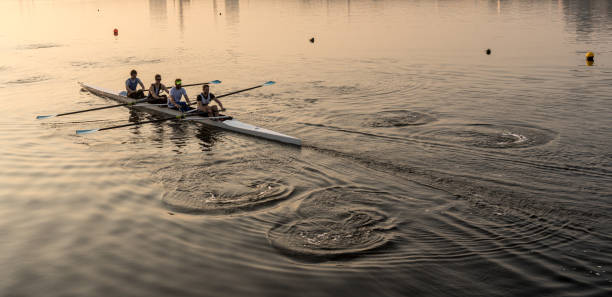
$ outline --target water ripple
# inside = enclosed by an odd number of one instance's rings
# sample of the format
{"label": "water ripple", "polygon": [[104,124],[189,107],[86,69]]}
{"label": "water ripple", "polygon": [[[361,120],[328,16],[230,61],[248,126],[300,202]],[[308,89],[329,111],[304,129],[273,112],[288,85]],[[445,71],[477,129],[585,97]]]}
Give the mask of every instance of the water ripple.
{"label": "water ripple", "polygon": [[36,43],[32,44],[24,45],[18,47],[18,49],[24,49],[28,50],[39,49],[44,49],[49,48],[60,47],[63,45],[52,43]]}
{"label": "water ripple", "polygon": [[423,113],[413,111],[405,110],[394,110],[392,111],[385,111],[365,116],[364,125],[376,128],[397,127],[422,125],[430,123],[436,120],[433,116]]}
{"label": "water ripple", "polygon": [[28,84],[40,82],[45,81],[51,79],[47,76],[43,75],[33,75],[35,76],[31,76],[17,79],[6,82],[9,84]]}
{"label": "water ripple", "polygon": [[277,159],[268,158],[250,159],[241,158],[234,160],[227,159],[213,162],[213,164],[181,165],[174,164],[158,169],[157,174],[167,190],[162,197],[163,204],[169,209],[173,211],[195,214],[228,214],[252,211],[276,204],[286,199],[292,195],[294,188],[285,178],[283,174],[269,175],[263,174],[270,168],[284,167],[281,171],[290,171],[291,167]]}
{"label": "water ripple", "polygon": [[512,125],[508,124],[504,125],[488,124],[470,124],[466,125],[457,125],[435,126],[425,129],[418,133],[415,138],[431,141],[437,141],[454,144],[462,144],[468,146],[473,146],[483,148],[493,148],[497,149],[508,148],[524,148],[546,144],[556,137],[555,132],[534,126],[520,125]]}
{"label": "water ripple", "polygon": [[308,194],[297,210],[297,218],[293,218],[272,228],[268,234],[271,245],[282,253],[297,258],[308,261],[318,261],[357,256],[367,251],[379,248],[389,243],[392,236],[388,231],[394,228],[395,224],[385,212],[375,206],[387,194],[379,192],[347,188],[330,188]]}

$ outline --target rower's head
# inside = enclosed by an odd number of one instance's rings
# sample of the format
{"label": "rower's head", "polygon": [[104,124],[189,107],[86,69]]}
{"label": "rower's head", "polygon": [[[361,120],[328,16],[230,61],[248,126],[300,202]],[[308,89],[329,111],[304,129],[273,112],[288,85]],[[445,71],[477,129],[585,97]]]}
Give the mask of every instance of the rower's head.
{"label": "rower's head", "polygon": [[156,74],[155,77],[155,81],[157,82],[161,82],[161,75],[160,74]]}
{"label": "rower's head", "polygon": [[178,78],[175,80],[175,84],[176,88],[181,88],[182,82],[183,81],[179,78]]}
{"label": "rower's head", "polygon": [[208,94],[209,90],[209,86],[208,84],[204,84],[202,88],[204,93],[207,94]]}
{"label": "rower's head", "polygon": [[131,70],[130,74],[131,78],[136,78],[137,74],[137,71],[135,70]]}

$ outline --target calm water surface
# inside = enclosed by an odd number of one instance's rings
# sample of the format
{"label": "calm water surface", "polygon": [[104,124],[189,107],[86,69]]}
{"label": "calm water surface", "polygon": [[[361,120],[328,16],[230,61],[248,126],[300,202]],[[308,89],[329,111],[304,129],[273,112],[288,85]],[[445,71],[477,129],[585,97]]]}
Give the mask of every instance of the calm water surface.
{"label": "calm water surface", "polygon": [[[0,294],[6,296],[598,296],[612,295],[611,208],[612,190],[612,1],[527,1],[247,0],[21,1],[9,0],[0,2],[0,88],[5,96],[0,121]],[[222,80],[212,91],[219,94],[273,80],[278,84],[223,99],[229,113],[240,120],[301,138],[304,144],[301,149],[186,122],[166,122],[75,136],[75,130],[108,126],[153,118],[148,114],[122,108],[35,121],[35,116],[109,105],[114,102],[80,91],[77,81],[119,90],[133,67],[147,85],[160,72],[167,84],[179,76],[186,83]],[[595,65],[585,65],[585,52],[596,52]],[[187,89],[193,99],[198,87]]]}

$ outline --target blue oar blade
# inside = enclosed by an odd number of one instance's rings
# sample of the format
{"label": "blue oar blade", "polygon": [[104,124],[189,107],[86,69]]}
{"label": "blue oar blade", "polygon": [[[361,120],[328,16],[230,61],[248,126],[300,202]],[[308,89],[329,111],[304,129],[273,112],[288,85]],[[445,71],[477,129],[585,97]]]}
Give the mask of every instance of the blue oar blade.
{"label": "blue oar blade", "polygon": [[97,132],[100,129],[88,129],[86,130],[77,130],[76,133],[78,135],[93,133]]}
{"label": "blue oar blade", "polygon": [[219,84],[223,82],[219,80],[213,80],[215,81],[210,81],[209,84]]}
{"label": "blue oar blade", "polygon": [[37,116],[36,119],[45,119],[54,117],[57,115],[45,115],[41,116]]}
{"label": "blue oar blade", "polygon": [[268,85],[272,85],[276,83],[273,81],[269,81],[263,84],[264,86]]}

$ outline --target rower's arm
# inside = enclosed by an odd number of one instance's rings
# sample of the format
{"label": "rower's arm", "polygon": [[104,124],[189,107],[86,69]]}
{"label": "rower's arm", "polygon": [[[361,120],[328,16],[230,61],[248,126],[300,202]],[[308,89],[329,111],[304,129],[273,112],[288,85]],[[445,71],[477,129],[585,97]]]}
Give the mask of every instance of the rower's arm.
{"label": "rower's arm", "polygon": [[171,104],[180,109],[179,105],[177,104],[173,96],[171,94],[169,98],[171,103]]}
{"label": "rower's arm", "polygon": [[225,109],[220,101],[216,98],[212,99],[217,103],[222,110],[223,110]]}
{"label": "rower's arm", "polygon": [[126,80],[126,90],[128,95],[134,92],[136,91],[131,89],[130,88],[128,84]]}
{"label": "rower's arm", "polygon": [[186,92],[184,94],[186,101],[188,105],[191,105],[190,100]]}
{"label": "rower's arm", "polygon": [[152,84],[149,89],[149,93],[151,96],[152,97],[155,99],[159,99],[159,97],[157,95],[156,93],[155,95],[154,88],[153,84]]}

